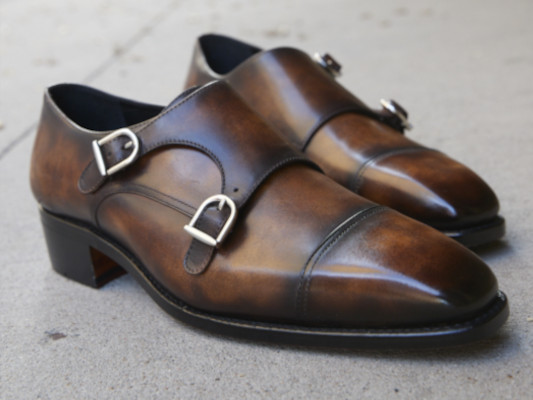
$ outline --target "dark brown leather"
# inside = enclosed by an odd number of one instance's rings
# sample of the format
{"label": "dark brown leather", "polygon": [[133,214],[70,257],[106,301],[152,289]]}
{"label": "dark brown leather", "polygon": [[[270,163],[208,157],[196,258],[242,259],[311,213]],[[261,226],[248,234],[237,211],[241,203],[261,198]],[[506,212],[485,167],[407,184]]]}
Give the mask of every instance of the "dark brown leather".
{"label": "dark brown leather", "polygon": [[[186,87],[202,84],[215,79],[224,79],[261,115],[295,146],[303,151],[331,177],[350,190],[378,203],[386,205],[441,230],[459,229],[485,223],[498,215],[499,204],[494,192],[482,179],[468,168],[438,151],[424,147],[402,135],[402,129],[387,110],[377,112],[369,108],[344,88],[321,66],[303,52],[290,48],[282,48],[266,51],[220,35],[204,35],[197,41]],[[242,53],[232,57],[232,50]]]}
{"label": "dark brown leather", "polygon": [[[354,327],[397,327],[420,326],[435,322],[452,323],[470,318],[490,303],[497,294],[497,282],[490,270],[476,255],[431,228],[353,194],[321,173],[292,149],[259,117],[247,107],[225,81],[203,87],[183,97],[165,109],[131,102],[78,86],[64,85],[51,88],[46,93],[31,163],[31,186],[37,201],[48,212],[88,224],[92,231],[110,237],[133,254],[159,283],[184,302],[205,311],[263,321],[285,321],[307,325]],[[142,156],[123,170],[107,178],[92,190],[81,191],[78,184],[93,160],[92,141],[126,125],[140,138]],[[225,193],[235,201],[239,209],[236,223],[226,240],[209,255],[203,249],[191,256],[192,238],[183,229],[203,200],[217,193]],[[123,158],[121,142],[106,147],[110,158]],[[212,210],[204,222],[216,230],[219,214]],[[183,266],[188,254],[195,259],[189,266]]]}

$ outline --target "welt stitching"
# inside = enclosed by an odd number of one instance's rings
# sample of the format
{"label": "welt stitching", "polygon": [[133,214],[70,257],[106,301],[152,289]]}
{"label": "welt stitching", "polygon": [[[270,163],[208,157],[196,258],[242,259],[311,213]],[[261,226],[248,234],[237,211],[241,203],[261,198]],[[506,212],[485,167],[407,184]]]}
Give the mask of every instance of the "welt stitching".
{"label": "welt stitching", "polygon": [[[266,329],[281,331],[296,331],[304,333],[323,332],[323,333],[334,332],[350,334],[351,333],[367,333],[369,329],[331,328],[321,328],[317,327],[311,328],[300,327],[291,325],[279,324],[275,325],[262,322],[252,322],[230,317],[226,317],[210,314],[194,308],[188,305],[161,285],[139,261],[127,250],[118,243],[104,239],[117,249],[134,267],[140,271],[143,275],[159,292],[163,296],[186,313],[210,320],[225,323],[229,323],[235,326],[249,327],[250,325],[263,327]],[[383,333],[400,333],[432,332],[441,330],[443,328],[453,329],[468,326],[476,325],[478,321],[483,321],[495,315],[505,305],[501,302],[503,294],[499,293],[498,298],[499,302],[494,301],[495,304],[478,316],[473,319],[461,322],[436,324],[433,326],[429,326],[402,328],[378,328],[373,331]],[[89,228],[90,231],[98,235],[98,233]]]}
{"label": "welt stitching", "polygon": [[398,149],[392,149],[381,152],[371,157],[367,160],[356,170],[352,179],[348,186],[352,191],[357,192],[360,188],[362,181],[362,177],[364,173],[369,167],[377,162],[382,160],[390,156],[405,153],[419,151],[438,151],[433,149],[432,149],[421,146],[411,146]]}
{"label": "welt stitching", "polygon": [[[323,328],[317,327],[307,328],[298,326],[281,324],[277,325],[262,322],[256,323],[252,321],[239,320],[235,318],[216,316],[198,311],[191,307],[184,308],[183,311],[193,315],[197,315],[216,322],[228,322],[234,326],[243,327],[255,326],[264,328],[265,330],[282,332],[286,331],[291,332],[295,331],[301,333],[314,333],[318,332],[325,333],[354,334],[360,333],[365,334],[376,332],[377,333],[391,333],[396,334],[426,332],[437,332],[443,329],[453,329],[475,325],[480,321],[484,321],[490,318],[502,309],[504,305],[501,301],[496,304],[479,316],[473,319],[462,322],[446,324],[436,324],[435,326],[402,328],[382,328],[370,329],[357,328],[353,329],[347,328]],[[161,293],[170,300],[175,302],[176,297],[169,293]],[[160,288],[156,281],[154,286]],[[183,303],[180,299],[177,301]]]}
{"label": "welt stitching", "polygon": [[[271,324],[264,322],[257,322],[242,320],[232,317],[226,317],[207,313],[190,306],[175,295],[170,292],[159,283],[136,257],[130,251],[114,240],[97,231],[92,227],[69,218],[64,218],[64,220],[80,229],[86,230],[117,251],[129,262],[137,273],[144,278],[166,299],[183,312],[187,314],[217,322],[228,323],[234,326],[247,327],[254,326],[263,328],[272,331],[295,331],[303,333],[313,333],[320,332],[327,333],[334,332],[342,334],[356,334],[360,332],[366,334],[368,333],[370,329],[352,328],[325,328],[317,327],[309,328],[285,324]],[[483,321],[487,320],[500,311],[504,306],[505,297],[503,293],[499,292],[496,299],[492,303],[483,313],[470,320],[453,323],[441,323],[430,326],[425,326],[397,328],[378,328],[369,332],[394,333],[400,334],[405,333],[430,332],[439,331],[443,329],[453,329],[477,325],[478,321]]]}
{"label": "welt stitching", "polygon": [[386,209],[386,207],[380,206],[374,206],[363,211],[344,229],[336,234],[330,240],[327,246],[323,247],[314,259],[307,274],[304,276],[305,284],[302,303],[303,303],[303,315],[307,315],[309,289],[313,270],[315,266],[324,254],[331,248],[348,232],[365,220]]}

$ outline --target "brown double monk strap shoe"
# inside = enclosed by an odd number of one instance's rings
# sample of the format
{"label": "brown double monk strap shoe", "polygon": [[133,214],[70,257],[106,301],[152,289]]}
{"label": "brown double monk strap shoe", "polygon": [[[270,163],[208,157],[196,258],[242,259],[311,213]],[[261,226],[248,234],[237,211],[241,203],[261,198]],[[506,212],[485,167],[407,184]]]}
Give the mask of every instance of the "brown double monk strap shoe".
{"label": "brown double monk strap shoe", "polygon": [[403,346],[459,344],[491,335],[504,323],[508,314],[507,301],[491,271],[475,254],[430,227],[357,196],[321,173],[315,164],[296,151],[247,106],[226,82],[218,81],[184,93],[166,107],[137,103],[79,85],[58,85],[47,90],[32,157],[31,186],[40,207],[43,226],[53,268],[62,275],[97,288],[126,271],[132,275],[162,308],[180,320],[223,334],[292,343],[343,346]]}
{"label": "brown double monk strap shoe", "polygon": [[352,191],[380,204],[386,205],[427,224],[468,246],[474,246],[498,239],[504,235],[504,220],[498,214],[499,206],[497,198],[489,186],[471,170],[440,152],[425,147],[403,136],[404,130],[410,128],[407,113],[397,102],[382,100],[382,110],[372,110],[340,85],[334,78],[340,73],[340,65],[329,55],[317,55],[314,59],[299,50],[286,48],[264,51],[254,46],[221,35],[204,35],[197,41],[187,82],[187,87],[203,84],[214,79],[224,79],[258,113],[298,149],[304,152],[324,170],[327,175]]}

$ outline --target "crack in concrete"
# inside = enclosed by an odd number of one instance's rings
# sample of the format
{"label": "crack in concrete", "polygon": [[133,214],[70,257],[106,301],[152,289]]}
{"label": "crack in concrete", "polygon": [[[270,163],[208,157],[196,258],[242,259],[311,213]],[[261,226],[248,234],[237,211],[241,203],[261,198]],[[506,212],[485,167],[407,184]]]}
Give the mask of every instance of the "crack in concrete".
{"label": "crack in concrete", "polygon": [[[80,83],[89,84],[111,67],[115,62],[129,52],[138,43],[145,37],[151,33],[155,27],[164,21],[176,7],[179,3],[178,1],[174,1],[158,13],[145,25],[120,47],[121,51],[119,52],[115,52],[108,58],[85,77]],[[0,151],[0,161],[22,142],[33,133],[37,126],[37,121],[35,121],[18,135]]]}
{"label": "crack in concrete", "polygon": [[30,135],[35,129],[37,125],[37,122],[33,122],[30,126],[25,129],[9,143],[8,144],[5,148],[0,151],[0,161],[20,143],[25,139],[30,136]]}

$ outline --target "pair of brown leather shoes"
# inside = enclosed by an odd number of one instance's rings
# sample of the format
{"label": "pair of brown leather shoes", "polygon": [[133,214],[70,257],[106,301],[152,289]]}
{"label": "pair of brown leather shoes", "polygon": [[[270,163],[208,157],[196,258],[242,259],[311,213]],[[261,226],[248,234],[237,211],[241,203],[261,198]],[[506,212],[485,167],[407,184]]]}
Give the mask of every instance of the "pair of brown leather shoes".
{"label": "pair of brown leather shoes", "polygon": [[[40,207],[43,226],[53,267],[60,274],[97,288],[127,270],[167,312],[185,321],[220,333],[294,343],[345,346],[447,345],[488,337],[505,322],[508,314],[507,301],[490,269],[473,253],[436,230],[384,206],[391,206],[473,245],[497,237],[503,232],[503,220],[497,216],[498,202],[489,187],[470,170],[438,152],[420,146],[402,136],[408,116],[396,103],[385,103],[386,111],[372,111],[334,81],[336,63],[326,56],[316,62],[295,49],[279,49],[267,52],[225,37],[210,35],[199,38],[186,91],[166,107],[134,102],[79,85],[60,84],[47,89],[31,164],[31,185]],[[357,191],[382,205],[359,197]]]}

